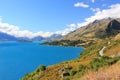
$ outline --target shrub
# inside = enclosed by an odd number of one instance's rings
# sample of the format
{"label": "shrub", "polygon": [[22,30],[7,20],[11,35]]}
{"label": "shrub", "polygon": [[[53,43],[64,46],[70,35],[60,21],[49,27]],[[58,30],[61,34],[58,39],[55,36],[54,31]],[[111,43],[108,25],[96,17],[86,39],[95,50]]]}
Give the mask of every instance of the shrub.
{"label": "shrub", "polygon": [[116,57],[112,58],[114,59],[109,60],[108,65],[110,65],[114,64],[118,61],[120,60],[120,56]]}
{"label": "shrub", "polygon": [[46,70],[46,66],[42,65],[39,65],[41,66],[37,68],[36,72],[40,72]]}
{"label": "shrub", "polygon": [[72,76],[73,76],[78,72],[76,71],[71,71],[70,74]]}
{"label": "shrub", "polygon": [[66,67],[65,65],[65,69],[71,70],[72,68],[72,66],[68,65]]}
{"label": "shrub", "polygon": [[87,68],[85,66],[81,65],[78,66],[78,71],[82,72]]}
{"label": "shrub", "polygon": [[101,57],[93,59],[90,63],[90,68],[91,68],[96,71],[97,71],[99,67],[103,67],[103,66],[107,65],[107,63],[109,59],[109,57]]}
{"label": "shrub", "polygon": [[116,57],[112,58],[105,56],[101,56],[103,57],[96,58],[91,61],[89,65],[90,67],[91,68],[96,71],[101,67],[103,67],[107,65],[111,65],[115,63],[119,60],[120,60],[120,57]]}

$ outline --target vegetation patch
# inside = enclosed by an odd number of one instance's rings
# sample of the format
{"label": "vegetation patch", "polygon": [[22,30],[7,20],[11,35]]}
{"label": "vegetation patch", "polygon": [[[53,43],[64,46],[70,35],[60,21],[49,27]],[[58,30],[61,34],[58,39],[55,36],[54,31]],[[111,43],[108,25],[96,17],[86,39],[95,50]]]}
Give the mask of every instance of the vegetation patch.
{"label": "vegetation patch", "polygon": [[55,45],[68,46],[77,46],[75,45],[80,44],[86,42],[82,40],[73,40],[75,41],[67,40],[61,40],[59,41],[46,42],[42,44],[49,45]]}
{"label": "vegetation patch", "polygon": [[97,71],[100,67],[104,67],[105,66],[115,64],[119,59],[120,61],[120,57],[115,57],[113,58],[105,56],[100,57],[96,58],[95,58],[90,62],[89,67],[94,70]]}
{"label": "vegetation patch", "polygon": [[39,72],[44,71],[46,70],[46,66],[42,65],[40,65],[35,71],[35,72]]}

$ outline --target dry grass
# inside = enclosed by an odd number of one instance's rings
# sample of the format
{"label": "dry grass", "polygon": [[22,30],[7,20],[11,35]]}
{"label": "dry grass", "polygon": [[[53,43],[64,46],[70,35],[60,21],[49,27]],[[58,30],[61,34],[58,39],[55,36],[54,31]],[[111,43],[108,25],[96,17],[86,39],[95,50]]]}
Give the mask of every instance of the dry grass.
{"label": "dry grass", "polygon": [[95,33],[96,32],[92,32],[88,34],[83,35],[86,37],[93,37],[93,36]]}
{"label": "dry grass", "polygon": [[104,52],[106,56],[119,56],[120,54],[120,43],[116,42],[118,43],[113,42],[115,43],[108,45],[110,46],[106,46],[106,48]]}
{"label": "dry grass", "polygon": [[[59,73],[59,70],[65,66],[67,65],[71,66],[73,70],[79,68],[77,67],[81,64],[88,65],[88,63],[92,60],[90,59],[83,59],[85,60],[81,59],[76,59],[78,60],[73,61],[75,60],[67,62],[58,64],[51,66],[48,67],[47,70],[42,73],[42,75],[39,75],[35,77],[38,78],[41,80],[62,80],[61,73]],[[43,75],[45,76],[42,76]]]}
{"label": "dry grass", "polygon": [[114,39],[115,40],[120,40],[120,33],[117,35],[116,36]]}
{"label": "dry grass", "polygon": [[80,79],[81,80],[120,80],[120,63],[118,63],[114,65],[108,67],[108,66],[99,70],[98,72],[88,71],[88,72],[85,76]]}
{"label": "dry grass", "polygon": [[116,47],[113,49],[111,49],[106,52],[107,55],[110,56],[116,56],[120,55],[120,47]]}

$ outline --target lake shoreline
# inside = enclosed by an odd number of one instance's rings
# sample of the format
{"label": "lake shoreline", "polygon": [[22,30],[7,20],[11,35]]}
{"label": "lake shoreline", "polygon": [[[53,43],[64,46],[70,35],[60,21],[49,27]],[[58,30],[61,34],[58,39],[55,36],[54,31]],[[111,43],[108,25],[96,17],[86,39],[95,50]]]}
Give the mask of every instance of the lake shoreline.
{"label": "lake shoreline", "polygon": [[[5,77],[4,80],[12,80],[17,80],[22,77],[27,73],[34,71],[39,65],[43,64],[47,66],[49,66],[64,62],[65,61],[73,60],[73,59],[77,58],[81,50],[82,52],[83,50],[83,48],[81,47],[75,47],[71,46],[67,47],[63,46],[53,46],[39,45],[39,42],[34,42],[30,43],[24,42],[26,43],[16,42],[1,42],[0,44],[0,48],[1,54],[0,52],[0,57],[1,61],[0,59],[1,68],[0,69],[1,71],[0,76],[1,74],[0,80],[3,80],[2,78]],[[9,76],[7,77],[4,76]]]}

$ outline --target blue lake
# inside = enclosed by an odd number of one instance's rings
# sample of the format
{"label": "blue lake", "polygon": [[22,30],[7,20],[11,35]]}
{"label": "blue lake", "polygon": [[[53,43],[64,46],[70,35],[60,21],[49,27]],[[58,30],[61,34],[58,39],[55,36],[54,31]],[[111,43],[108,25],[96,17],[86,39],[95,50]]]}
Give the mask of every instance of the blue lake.
{"label": "blue lake", "polygon": [[22,77],[27,73],[34,71],[39,65],[43,64],[47,66],[50,65],[55,64],[60,62],[69,60],[74,59],[78,57],[81,51],[83,51],[83,48],[77,47],[70,47],[54,46],[49,46],[39,45],[39,43],[37,42],[28,43],[26,42],[27,43],[13,42],[0,42],[0,80],[18,80]]}

